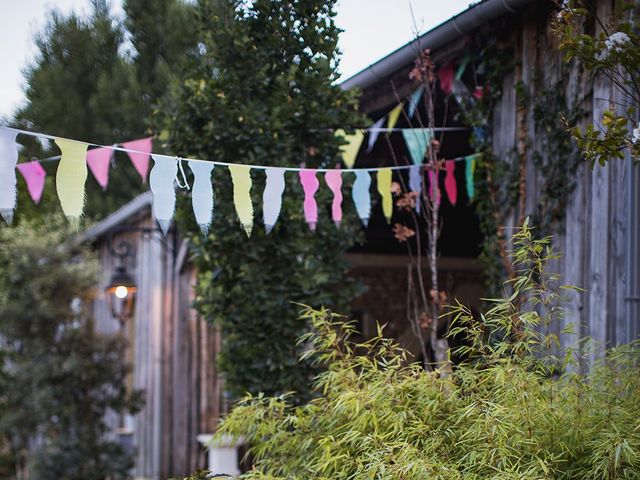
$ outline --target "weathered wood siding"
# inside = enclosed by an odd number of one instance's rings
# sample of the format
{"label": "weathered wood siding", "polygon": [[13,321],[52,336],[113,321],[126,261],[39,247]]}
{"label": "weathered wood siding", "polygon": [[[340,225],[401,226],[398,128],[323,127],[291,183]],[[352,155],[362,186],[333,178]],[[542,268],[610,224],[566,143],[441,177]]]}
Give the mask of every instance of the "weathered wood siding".
{"label": "weathered wood siding", "polygon": [[[564,282],[587,290],[569,297],[564,324],[554,327],[565,345],[574,344],[579,336],[593,338],[598,346],[592,353],[592,359],[606,347],[628,342],[640,335],[640,178],[640,167],[634,166],[630,158],[621,161],[615,160],[592,169],[585,162],[575,171],[576,185],[568,200],[565,218],[555,229],[554,240],[556,249],[564,256],[550,266],[553,271],[561,274]],[[512,164],[514,170],[523,168],[525,194],[503,222],[507,232],[527,216],[533,216],[543,197],[544,174],[534,161],[534,153],[548,157],[547,139],[536,130],[533,105],[543,90],[555,89],[560,84],[564,85],[566,98],[571,102],[577,101],[587,113],[580,126],[599,123],[603,110],[625,101],[605,77],[590,78],[589,74],[564,62],[551,28],[552,2],[537,0],[526,7],[485,24],[479,24],[476,31],[430,53],[437,67],[454,60],[459,63],[469,50],[485,48],[494,36],[502,47],[513,49],[515,67],[503,77],[502,96],[494,110],[491,127],[493,148],[496,155]],[[407,76],[413,64],[407,64],[362,91],[360,109],[374,120],[385,114],[417,87]],[[599,16],[606,19],[614,2],[610,0],[594,0]],[[376,162],[390,154],[381,147],[376,153]],[[561,333],[568,324],[574,325],[575,334]],[[519,103],[519,87],[530,100]],[[368,157],[361,152],[358,162],[363,166]],[[441,152],[447,149],[446,136]],[[459,140],[450,136],[450,144]],[[421,41],[421,48],[431,48]]]}
{"label": "weathered wood siding", "polygon": [[[138,288],[134,315],[127,330],[130,342],[130,360],[133,366],[132,387],[145,393],[145,404],[142,410],[134,416],[131,440],[136,451],[133,475],[136,479],[162,480],[174,476],[182,476],[205,466],[206,459],[204,449],[197,441],[197,434],[213,432],[219,416],[220,381],[214,364],[219,345],[219,333],[196,315],[191,306],[193,298],[194,271],[186,261],[185,252],[170,234],[165,240],[161,232],[154,232],[149,239],[137,232],[116,234],[114,244],[126,239],[134,248],[135,256],[127,264],[128,271],[134,273]],[[106,237],[96,242],[101,269],[101,279],[95,304],[97,330],[114,334],[120,327],[109,311],[104,291],[119,261],[109,253]],[[137,227],[156,228],[148,208],[130,223]],[[111,415],[108,420],[115,430],[120,420]]]}
{"label": "weathered wood siding", "polygon": [[[586,164],[579,167],[576,173],[578,181],[567,206],[565,221],[555,236],[555,246],[564,256],[553,265],[554,270],[561,274],[564,282],[586,289],[584,293],[577,293],[570,299],[566,322],[576,325],[576,333],[593,338],[598,344],[592,355],[597,355],[602,348],[628,342],[637,337],[640,320],[636,309],[630,308],[629,302],[635,302],[629,274],[640,267],[633,243],[629,239],[629,229],[640,229],[639,219],[631,217],[632,203],[638,201],[637,169],[628,158],[624,161],[611,161],[604,167],[596,166],[593,170]],[[495,152],[508,159],[508,153],[518,151],[518,117],[515,83],[521,80],[531,98],[535,98],[538,88],[552,88],[562,75],[571,79],[566,84],[566,98],[580,97],[589,114],[584,122],[598,125],[604,109],[611,108],[610,103],[623,101],[606,78],[600,77],[591,80],[585,75],[563,63],[550,30],[550,19],[539,14],[544,2],[535,3],[513,21],[511,43],[517,46],[515,75],[506,75],[503,83],[504,93],[495,111],[493,129]],[[530,146],[527,151],[525,212],[515,210],[508,222],[510,227],[523,215],[532,215],[541,198],[540,185],[542,173],[533,166],[532,152],[536,150],[546,156],[541,138],[537,138],[533,126],[533,119],[530,111],[525,119]],[[597,6],[601,17],[607,18],[611,2],[599,1]],[[565,343],[574,342],[575,338],[565,335],[563,339]],[[533,81],[535,75],[540,75],[543,81],[540,85]]]}

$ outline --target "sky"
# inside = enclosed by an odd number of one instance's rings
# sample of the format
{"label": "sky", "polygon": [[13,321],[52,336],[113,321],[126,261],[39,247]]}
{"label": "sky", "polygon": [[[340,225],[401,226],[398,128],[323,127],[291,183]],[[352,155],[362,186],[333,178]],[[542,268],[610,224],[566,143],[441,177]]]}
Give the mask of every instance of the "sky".
{"label": "sky", "polygon": [[[416,28],[421,33],[434,27],[468,7],[472,0],[338,0],[336,24],[345,31],[341,34],[339,47],[342,52],[341,68],[342,78],[347,78],[395,50],[414,38]],[[22,72],[34,59],[36,52],[33,38],[45,23],[48,12],[53,8],[65,13],[74,10],[81,13],[88,10],[89,0],[0,0],[4,7],[0,16],[0,63],[2,70],[0,77],[0,116],[8,116],[24,101]],[[121,13],[120,0],[111,0],[113,10],[117,14]]]}

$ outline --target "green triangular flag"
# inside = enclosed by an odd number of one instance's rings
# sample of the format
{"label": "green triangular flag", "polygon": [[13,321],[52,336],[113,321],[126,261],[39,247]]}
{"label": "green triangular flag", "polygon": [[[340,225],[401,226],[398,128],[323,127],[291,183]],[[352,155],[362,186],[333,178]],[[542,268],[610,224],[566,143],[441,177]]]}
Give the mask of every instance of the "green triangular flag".
{"label": "green triangular flag", "polygon": [[432,130],[428,128],[416,128],[414,129],[403,129],[402,131],[408,151],[414,164],[418,165],[423,163],[424,157],[432,137]]}
{"label": "green triangular flag", "polygon": [[474,199],[475,193],[474,177],[475,171],[477,154],[473,154],[465,157],[466,168],[465,170],[466,176],[466,187],[469,200]]}

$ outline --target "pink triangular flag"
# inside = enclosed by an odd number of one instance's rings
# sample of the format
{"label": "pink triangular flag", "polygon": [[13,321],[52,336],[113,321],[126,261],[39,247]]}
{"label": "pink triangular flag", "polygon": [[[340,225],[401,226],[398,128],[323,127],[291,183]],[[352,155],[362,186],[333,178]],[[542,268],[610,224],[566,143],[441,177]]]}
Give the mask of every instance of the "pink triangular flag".
{"label": "pink triangular flag", "polygon": [[110,148],[96,148],[87,151],[86,158],[87,164],[98,183],[104,190],[108,186],[109,171],[113,150]]}
{"label": "pink triangular flag", "polygon": [[305,194],[304,203],[304,212],[305,218],[309,226],[310,230],[315,231],[318,219],[318,212],[317,203],[315,199],[315,194],[319,187],[319,182],[316,175],[316,170],[304,169],[299,172],[299,177]]}
{"label": "pink triangular flag", "polygon": [[25,180],[31,198],[36,204],[40,202],[43,192],[45,184],[46,173],[44,169],[38,161],[33,161],[17,164],[16,167]]}
{"label": "pink triangular flag", "polygon": [[127,152],[135,168],[141,176],[142,181],[146,183],[149,169],[149,161],[152,150],[152,137],[126,142],[122,144],[123,148],[133,150],[132,152]]}
{"label": "pink triangular flag", "polygon": [[342,179],[341,172],[338,164],[334,170],[328,170],[325,174],[325,181],[333,193],[332,210],[332,218],[336,226],[340,225],[342,218],[342,204],[343,198],[341,189],[342,185]]}
{"label": "pink triangular flag", "polygon": [[440,82],[440,87],[443,92],[447,95],[451,95],[453,90],[454,72],[454,63],[449,63],[439,68],[437,72],[438,78]]}
{"label": "pink triangular flag", "polygon": [[457,185],[455,177],[455,160],[446,160],[445,163],[446,174],[445,181],[445,190],[450,203],[455,206],[457,202]]}

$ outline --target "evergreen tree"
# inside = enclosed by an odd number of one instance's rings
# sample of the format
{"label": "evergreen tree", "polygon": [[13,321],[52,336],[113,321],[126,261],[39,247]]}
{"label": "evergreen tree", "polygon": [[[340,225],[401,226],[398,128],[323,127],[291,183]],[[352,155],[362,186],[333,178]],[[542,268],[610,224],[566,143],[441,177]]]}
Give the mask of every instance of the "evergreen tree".
{"label": "evergreen tree", "polygon": [[[85,19],[72,12],[68,17],[53,10],[44,29],[36,38],[38,53],[35,63],[26,69],[25,76],[27,104],[15,114],[14,123],[19,126],[56,135],[102,144],[110,144],[141,137],[147,133],[144,122],[142,97],[133,68],[120,54],[125,33],[112,17],[105,2],[97,0],[92,3],[92,13]],[[111,180],[107,195],[103,194],[101,188],[91,175],[87,183],[86,215],[90,218],[99,218],[141,192],[140,180],[135,175],[135,170],[125,161],[125,156],[118,153],[119,168],[111,172]],[[50,178],[41,207],[50,211],[58,207],[52,180],[58,162],[45,164]],[[24,156],[41,158],[58,154],[59,150],[50,144],[43,147],[37,142],[27,140]],[[22,188],[23,200],[20,204],[30,204]]]}
{"label": "evergreen tree", "polygon": [[[203,0],[198,3],[200,45],[185,78],[163,110],[164,134],[170,150],[180,155],[237,163],[278,166],[334,167],[340,143],[333,130],[363,123],[355,111],[355,95],[336,86],[338,28],[333,24],[335,1],[318,0],[274,1]],[[235,215],[229,172],[223,168],[215,168],[213,175],[216,203],[213,226],[205,239],[196,230],[188,202],[181,207],[183,221],[195,234],[191,237],[198,277],[196,305],[202,315],[221,326],[224,337],[220,362],[232,393],[256,392],[279,393],[295,389],[302,397],[309,391],[313,371],[309,363],[299,362],[296,340],[308,327],[298,316],[297,302],[313,305],[330,305],[345,312],[353,292],[353,284],[345,278],[347,266],[343,254],[358,236],[346,201],[347,219],[339,229],[330,221],[329,194],[321,174],[317,176],[322,185],[316,196],[321,214],[316,232],[311,233],[303,218],[303,195],[297,174],[288,172],[280,220],[269,235],[262,230],[261,196],[266,176],[261,172],[253,170],[255,225],[248,240]]]}
{"label": "evergreen tree", "polygon": [[[67,234],[55,226],[62,222],[50,221],[48,227],[36,227],[29,223],[0,231],[0,406],[0,449],[2,478],[52,480],[83,480],[91,478],[126,478],[132,463],[130,455],[116,442],[107,438],[108,429],[105,419],[107,412],[122,413],[135,410],[139,403],[139,394],[127,392],[125,382],[129,369],[123,362],[125,343],[121,337],[96,333],[90,312],[92,308],[91,290],[95,284],[96,263],[85,257],[89,254],[62,242]],[[13,467],[12,472],[6,470],[9,464]]]}
{"label": "evergreen tree", "polygon": [[[73,12],[67,17],[53,10],[44,29],[36,38],[38,53],[36,60],[25,72],[27,104],[15,114],[14,124],[25,128],[100,144],[108,145],[151,135],[150,120],[152,108],[169,87],[173,72],[179,72],[181,59],[195,44],[194,29],[189,27],[189,19],[194,18],[193,7],[178,0],[144,2],[129,0],[125,3],[125,19],[119,23],[111,14],[106,0],[92,0],[91,13],[86,19]],[[87,200],[85,212],[89,219],[99,219],[133,198],[146,188],[124,153],[116,153],[117,168],[111,170],[109,187],[105,193],[90,174],[87,184]],[[43,202],[38,211],[56,209],[58,204],[52,179],[57,163],[46,164],[50,177]],[[24,156],[41,158],[60,153],[56,147],[49,145],[44,148],[36,141],[26,140]],[[125,38],[130,38],[135,51],[131,56],[127,54]],[[41,215],[28,208],[17,213],[23,216]],[[21,205],[31,205],[23,188]]]}
{"label": "evergreen tree", "polygon": [[159,99],[167,92],[167,88],[174,79],[187,53],[195,49],[197,40],[196,18],[193,5],[182,0],[155,0],[151,3],[147,0],[124,0],[123,7],[125,13],[124,24],[134,49],[133,59],[139,84],[144,94],[144,100],[149,113]]}

